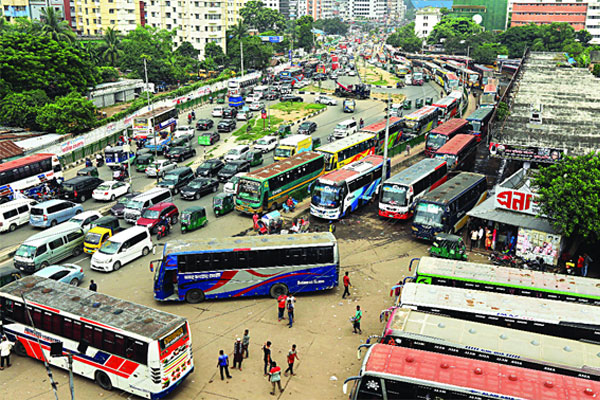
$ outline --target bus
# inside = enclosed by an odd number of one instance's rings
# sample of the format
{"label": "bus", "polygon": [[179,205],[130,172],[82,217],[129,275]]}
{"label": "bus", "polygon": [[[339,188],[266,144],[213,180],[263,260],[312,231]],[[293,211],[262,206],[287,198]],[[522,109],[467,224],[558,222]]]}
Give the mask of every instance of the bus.
{"label": "bus", "polygon": [[412,211],[417,200],[421,198],[425,193],[437,187],[446,181],[448,169],[445,161],[433,159],[424,159],[403,170],[384,182],[379,201],[379,215],[383,217],[403,220],[408,219],[412,216]]}
{"label": "bus", "polygon": [[460,105],[461,99],[455,95],[449,95],[442,98],[437,101],[432,103],[432,107],[437,107],[440,111],[440,121],[447,121],[452,118],[456,117],[459,112]]}
{"label": "bus", "polygon": [[303,69],[299,67],[291,67],[287,69],[280,72],[280,80],[285,83],[289,83],[293,85],[303,79]]}
{"label": "bus", "polygon": [[462,169],[473,162],[475,158],[477,145],[477,140],[476,136],[469,134],[457,134],[445,144],[435,152],[434,157],[435,158],[446,161],[450,170],[458,169]]}
{"label": "bus", "polygon": [[479,107],[484,108],[494,108],[496,104],[496,101],[498,97],[498,83],[497,79],[489,79],[488,84],[484,88],[483,92],[479,100]]}
{"label": "bus", "polygon": [[428,132],[437,126],[441,113],[439,108],[432,106],[425,106],[405,116],[404,121],[403,133],[409,137],[414,137]]}
{"label": "bus", "polygon": [[600,344],[600,315],[596,306],[583,304],[571,303],[534,297],[514,296],[508,293],[498,293],[446,286],[428,285],[408,282],[403,285],[399,302],[400,307],[466,320],[549,335],[590,342]]}
{"label": "bus", "polygon": [[61,165],[57,155],[48,153],[40,153],[5,162],[0,164],[0,204],[13,200],[17,191],[37,188],[49,181],[63,178],[63,174]]}
{"label": "bus", "polygon": [[553,371],[532,371],[528,369],[498,364],[485,359],[479,360],[468,359],[454,355],[381,344],[377,344],[369,348],[360,370],[360,375],[347,378],[343,385],[343,392],[347,394],[349,382],[354,382],[350,395],[350,400],[362,400],[385,399],[393,400],[406,399],[429,399],[433,400],[452,399],[464,399],[481,400],[485,399],[528,400],[569,399],[583,400],[594,397],[600,392],[600,383],[562,375]]}
{"label": "bus", "polygon": [[193,304],[209,299],[237,298],[241,297],[270,295],[274,298],[290,293],[303,293],[330,289],[338,286],[339,270],[339,258],[337,241],[331,232],[277,235],[198,239],[187,241],[170,241],[164,246],[162,259],[151,262],[151,270],[155,269],[154,282],[154,298],[160,301],[186,301]]}
{"label": "bus", "polygon": [[485,66],[480,64],[474,64],[472,68],[476,73],[477,71],[480,75],[479,88],[483,89],[488,83],[488,79],[493,78],[494,74],[494,69]]}
{"label": "bus", "polygon": [[[338,170],[329,173],[319,178],[312,189],[310,211],[313,216],[330,220],[336,220],[342,218],[378,196],[379,190],[382,180],[382,173],[384,162],[383,156],[371,155],[363,159],[347,165]],[[391,168],[389,157],[387,161],[386,178],[388,178]]]}
{"label": "bus", "polygon": [[466,172],[461,172],[460,174],[444,183],[435,189],[425,194],[418,202],[415,208],[415,213],[412,225],[412,233],[417,238],[432,241],[438,232],[457,233],[466,223],[468,218],[467,213],[475,206],[484,201],[487,195],[487,184],[485,175]]}
{"label": "bus", "polygon": [[447,121],[431,130],[427,136],[425,147],[425,155],[428,157],[433,157],[436,151],[444,145],[455,136],[458,134],[466,132],[468,127],[468,122],[466,119],[454,118]]}
{"label": "bus", "polygon": [[[385,134],[387,122],[387,118],[364,127],[359,131],[371,134],[376,135],[378,141],[376,153],[382,154],[384,149]],[[404,124],[403,119],[399,117],[389,117],[388,150],[400,143],[402,136],[402,131]]]}
{"label": "bus", "polygon": [[254,73],[250,73],[243,76],[232,78],[228,82],[228,99],[229,107],[240,107],[245,104],[244,99],[244,92],[256,85],[260,82],[261,75],[258,71]]}
{"label": "bus", "polygon": [[166,133],[174,131],[177,125],[178,110],[174,107],[164,106],[134,117],[133,122],[133,137],[135,140],[146,139],[152,139],[154,132],[158,136],[156,137],[165,136]]}
{"label": "bus", "polygon": [[482,138],[486,137],[489,131],[489,126],[491,122],[491,117],[493,113],[494,109],[492,108],[482,108],[480,107],[467,117],[466,118],[470,125],[468,130],[468,134],[469,133],[476,136],[479,143],[482,139]]}
{"label": "bus", "polygon": [[[0,304],[4,334],[15,343],[14,350],[18,355],[27,356],[44,361],[55,367],[67,368],[67,356],[72,355],[74,373],[95,381],[104,390],[118,389],[148,399],[163,398],[175,390],[194,370],[190,327],[185,318],[78,287],[31,274],[0,288]],[[50,356],[50,348],[57,343],[62,343],[62,356]]]}
{"label": "bus", "polygon": [[591,343],[517,329],[491,325],[479,322],[460,319],[398,307],[392,310],[381,336],[375,335],[368,338],[367,343],[380,343],[435,352],[439,355],[449,354],[471,359],[483,360],[533,370],[546,371],[593,381],[600,381],[600,345]]}
{"label": "bus", "polygon": [[349,136],[321,146],[315,150],[325,156],[325,167],[327,171],[336,170],[348,164],[362,159],[369,155],[375,154],[378,139],[377,136],[367,132],[358,132]]}
{"label": "bus", "polygon": [[524,270],[507,267],[450,260],[427,257],[422,257],[419,261],[413,279],[416,283],[422,283],[466,288],[470,289],[503,293],[509,293],[513,295],[535,297],[600,306],[600,279],[575,276],[567,276],[539,271]]}
{"label": "bus", "polygon": [[282,205],[291,193],[306,186],[325,173],[325,157],[321,154],[311,151],[303,152],[248,173],[237,183],[236,210],[242,213],[262,213],[274,210]]}

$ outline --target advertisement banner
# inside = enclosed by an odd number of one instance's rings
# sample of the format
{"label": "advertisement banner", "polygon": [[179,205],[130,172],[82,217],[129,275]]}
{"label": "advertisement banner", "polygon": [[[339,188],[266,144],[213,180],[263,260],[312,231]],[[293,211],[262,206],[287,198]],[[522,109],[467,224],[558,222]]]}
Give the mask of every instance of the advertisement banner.
{"label": "advertisement banner", "polygon": [[518,160],[538,162],[553,163],[560,161],[565,156],[564,149],[544,147],[525,146],[494,143],[490,143],[489,147],[490,155]]}
{"label": "advertisement banner", "polygon": [[539,205],[535,199],[535,194],[525,192],[511,189],[504,189],[500,187],[496,193],[494,198],[495,208],[507,209],[508,210],[533,215],[540,215]]}
{"label": "advertisement banner", "polygon": [[85,142],[84,137],[79,137],[68,141],[61,144],[61,154],[65,154],[73,151],[83,147]]}
{"label": "advertisement banner", "polygon": [[523,228],[519,228],[516,250],[516,255],[528,260],[533,260],[541,257],[547,265],[558,265],[558,258],[561,251],[561,243],[562,239],[561,235],[548,233],[530,229]]}

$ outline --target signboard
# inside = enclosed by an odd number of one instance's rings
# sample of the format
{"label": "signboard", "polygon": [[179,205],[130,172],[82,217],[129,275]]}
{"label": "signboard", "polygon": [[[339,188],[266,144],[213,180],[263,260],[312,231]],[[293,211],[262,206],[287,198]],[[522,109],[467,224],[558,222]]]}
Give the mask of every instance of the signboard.
{"label": "signboard", "polygon": [[547,265],[558,265],[558,258],[561,251],[561,243],[562,239],[561,235],[549,233],[519,227],[516,250],[516,255],[528,260],[533,260],[541,257]]}
{"label": "signboard", "polygon": [[262,119],[266,119],[267,118],[267,114],[265,110],[263,109],[261,112],[261,117]]}
{"label": "signboard", "polygon": [[490,155],[518,160],[538,162],[553,163],[560,161],[565,155],[563,149],[545,147],[525,146],[494,143],[490,143],[489,147]]}
{"label": "signboard", "polygon": [[499,187],[494,197],[495,208],[507,209],[508,210],[533,215],[540,215],[539,205],[535,199],[535,194],[517,190],[509,189],[504,189]]}
{"label": "signboard", "polygon": [[66,142],[61,144],[61,150],[62,154],[68,153],[78,149],[84,147],[84,145],[85,141],[83,137],[78,137],[78,138],[70,140]]}
{"label": "signboard", "polygon": [[259,36],[263,42],[277,43],[281,43],[283,40],[283,36]]}

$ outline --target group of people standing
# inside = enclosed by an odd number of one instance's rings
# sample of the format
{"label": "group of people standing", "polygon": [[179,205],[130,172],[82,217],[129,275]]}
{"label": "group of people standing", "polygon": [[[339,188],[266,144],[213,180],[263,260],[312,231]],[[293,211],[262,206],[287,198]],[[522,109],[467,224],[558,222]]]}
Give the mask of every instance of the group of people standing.
{"label": "group of people standing", "polygon": [[[249,354],[249,344],[250,338],[248,329],[246,329],[242,338],[238,337],[234,343],[233,360],[234,358],[233,369],[239,369],[239,371],[242,371],[242,362],[244,358],[248,358]],[[219,353],[218,362],[217,366],[220,370],[221,380],[225,380],[225,376],[228,378],[232,378],[229,372],[229,356],[225,354],[224,350],[220,350]]]}
{"label": "group of people standing", "polygon": [[496,235],[496,229],[490,229],[486,227],[481,226],[477,229],[473,229],[470,234],[470,251],[472,250],[474,245],[478,248],[484,248],[489,251],[490,250],[494,250],[494,246]]}
{"label": "group of people standing", "polygon": [[287,309],[288,321],[288,327],[292,328],[294,320],[294,314],[296,298],[291,294],[287,295],[283,294],[277,298],[278,308],[278,321],[284,320],[284,314]]}

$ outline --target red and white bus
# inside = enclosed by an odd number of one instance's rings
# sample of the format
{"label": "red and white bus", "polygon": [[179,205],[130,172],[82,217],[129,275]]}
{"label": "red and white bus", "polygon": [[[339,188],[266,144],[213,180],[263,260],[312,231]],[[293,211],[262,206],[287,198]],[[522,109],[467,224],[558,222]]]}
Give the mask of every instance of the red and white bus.
{"label": "red and white bus", "polygon": [[50,180],[63,177],[61,165],[57,155],[53,154],[40,153],[10,161],[0,164],[0,204],[14,199],[14,192],[34,188],[41,185]]}
{"label": "red and white bus", "polygon": [[456,117],[459,112],[460,100],[460,95],[457,99],[457,95],[452,94],[442,98],[437,101],[432,103],[432,106],[439,108],[441,112],[440,115],[439,120],[444,122]]}
{"label": "red and white bus", "polygon": [[[174,391],[194,370],[190,328],[188,322],[182,317],[53,280],[31,275],[18,280],[0,288],[0,304],[4,334],[15,343],[14,349],[17,354],[47,361],[51,366],[68,369],[67,354],[72,356],[74,373],[95,381],[102,389],[109,390],[115,388],[148,399],[159,399]],[[62,356],[51,356],[50,347],[56,343],[62,343]]]}
{"label": "red and white bus", "polygon": [[480,102],[479,107],[484,108],[494,108],[498,97],[498,80],[496,79],[490,78],[484,88],[483,93],[480,98]]}
{"label": "red and white bus", "polygon": [[420,161],[388,179],[383,184],[379,201],[379,215],[383,217],[403,220],[411,217],[414,204],[421,198],[423,194],[439,186],[447,180],[448,167],[446,161],[428,158]]}
{"label": "red and white bus", "polygon": [[458,118],[453,118],[442,124],[430,131],[427,137],[425,148],[425,155],[428,157],[433,157],[434,153],[456,135],[462,133],[466,133],[469,123],[467,120]]}
{"label": "red and white bus", "polygon": [[434,352],[381,344],[375,344],[369,348],[360,370],[360,375],[348,378],[344,381],[343,390],[347,394],[348,382],[354,382],[350,395],[350,400],[383,399],[457,399],[556,400],[561,399],[580,400],[597,398],[600,394],[600,383],[575,377],[561,375],[553,372],[538,371],[486,361],[464,358],[453,355],[445,355]]}
{"label": "red and white bus", "polygon": [[437,159],[447,161],[449,170],[461,169],[471,161],[474,161],[475,152],[477,145],[477,140],[476,136],[468,134],[458,134],[453,138],[451,139],[444,145],[435,152],[434,157]]}

